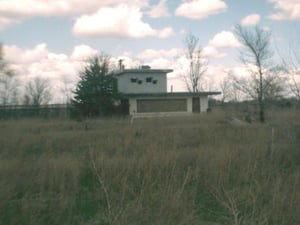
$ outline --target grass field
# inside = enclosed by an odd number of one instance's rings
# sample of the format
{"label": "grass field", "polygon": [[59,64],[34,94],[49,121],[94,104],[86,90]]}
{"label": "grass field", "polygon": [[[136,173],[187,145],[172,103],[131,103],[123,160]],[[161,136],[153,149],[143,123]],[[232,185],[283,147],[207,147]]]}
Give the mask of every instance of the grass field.
{"label": "grass field", "polygon": [[248,125],[231,123],[227,118],[230,113],[219,110],[211,114],[183,117],[137,119],[131,124],[129,118],[118,118],[86,120],[80,122],[68,120],[50,120],[34,119],[0,120],[0,225],[33,225],[37,224],[62,225],[92,225],[96,224],[119,225],[135,224],[146,225],[204,225],[215,224],[246,225],[300,225],[300,110],[267,111],[269,124],[255,124]]}

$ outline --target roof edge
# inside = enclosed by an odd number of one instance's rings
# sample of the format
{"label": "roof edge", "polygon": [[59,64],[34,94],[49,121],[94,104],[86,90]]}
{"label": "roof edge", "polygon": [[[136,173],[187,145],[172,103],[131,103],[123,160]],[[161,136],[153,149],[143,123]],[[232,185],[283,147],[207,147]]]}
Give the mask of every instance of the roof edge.
{"label": "roof edge", "polygon": [[124,70],[120,70],[113,73],[113,75],[119,76],[127,73],[145,73],[143,74],[148,73],[166,73],[166,74],[174,71],[172,70],[174,69],[122,69]]}
{"label": "roof edge", "polygon": [[214,95],[218,95],[222,93],[217,91],[212,91],[210,92],[170,92],[152,93],[123,93],[121,94],[125,97],[194,97],[203,96]]}

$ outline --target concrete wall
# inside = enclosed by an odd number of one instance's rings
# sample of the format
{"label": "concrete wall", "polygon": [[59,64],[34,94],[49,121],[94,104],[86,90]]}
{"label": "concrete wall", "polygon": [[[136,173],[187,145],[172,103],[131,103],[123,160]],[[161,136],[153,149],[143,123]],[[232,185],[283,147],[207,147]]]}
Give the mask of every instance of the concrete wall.
{"label": "concrete wall", "polygon": [[151,99],[147,98],[149,99],[137,99],[137,112],[139,113],[143,113],[148,112],[146,113],[153,112],[186,112],[187,110],[187,99],[185,98],[165,98]]}
{"label": "concrete wall", "polygon": [[118,90],[123,93],[160,93],[167,92],[167,83],[166,74],[164,73],[147,73],[143,71],[140,72],[142,73],[129,73],[123,74],[117,77],[118,81]]}
{"label": "concrete wall", "polygon": [[193,112],[192,97],[188,97],[187,100],[187,112],[192,113]]}
{"label": "concrete wall", "polygon": [[200,112],[206,112],[208,107],[208,96],[200,96]]}
{"label": "concrete wall", "polygon": [[135,98],[130,98],[129,101],[129,114],[132,115],[136,114],[137,110],[137,103]]}
{"label": "concrete wall", "polygon": [[[171,112],[175,114],[178,113],[185,113],[192,114],[193,112],[193,97],[180,98],[182,99],[180,100],[186,100],[185,105],[186,110],[183,110],[181,101],[177,101],[175,100],[179,98],[174,98],[170,97],[166,98],[162,97],[162,98],[140,98],[142,99],[137,98],[133,98],[129,99],[129,107],[130,105],[129,111],[130,115],[139,114],[145,114],[154,113],[152,114],[161,113],[167,113]],[[206,96],[202,96],[199,98],[200,104],[200,112],[206,112],[208,107],[208,97]],[[169,100],[175,104],[178,104],[178,106],[171,106],[172,110],[159,110],[160,105],[162,101],[167,101]],[[145,104],[147,101],[147,99],[150,100],[156,100],[158,101],[149,102],[153,108],[152,112],[147,106],[145,110],[141,110],[141,109],[137,104],[138,101],[145,101],[141,103]],[[173,109],[178,108],[177,112]],[[166,107],[164,106],[161,108],[163,109]],[[141,112],[138,111],[139,108]]]}

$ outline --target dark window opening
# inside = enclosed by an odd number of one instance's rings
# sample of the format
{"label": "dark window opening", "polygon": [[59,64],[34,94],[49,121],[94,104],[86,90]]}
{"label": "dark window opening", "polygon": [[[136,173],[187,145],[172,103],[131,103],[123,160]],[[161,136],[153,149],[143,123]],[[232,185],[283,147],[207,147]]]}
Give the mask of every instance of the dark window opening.
{"label": "dark window opening", "polygon": [[187,99],[167,99],[161,98],[163,99],[137,99],[137,112],[186,112],[187,110]]}
{"label": "dark window opening", "polygon": [[152,77],[147,77],[146,80],[147,83],[151,83],[152,81]]}
{"label": "dark window opening", "polygon": [[192,109],[193,113],[200,113],[200,98],[198,97],[193,97],[192,100]]}
{"label": "dark window opening", "polygon": [[142,80],[138,80],[138,84],[142,84]]}
{"label": "dark window opening", "polygon": [[152,82],[153,84],[157,84],[157,80],[153,80]]}
{"label": "dark window opening", "polygon": [[131,78],[131,81],[132,83],[136,83],[137,82],[137,78]]}

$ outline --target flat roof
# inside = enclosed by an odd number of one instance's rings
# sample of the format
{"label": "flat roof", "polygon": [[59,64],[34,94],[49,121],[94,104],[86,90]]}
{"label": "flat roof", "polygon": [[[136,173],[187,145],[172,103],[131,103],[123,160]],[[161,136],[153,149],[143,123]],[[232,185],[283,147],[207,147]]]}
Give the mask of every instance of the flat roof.
{"label": "flat roof", "polygon": [[125,97],[195,97],[211,95],[218,95],[222,93],[220,92],[214,91],[216,92],[171,92],[153,93],[123,93],[121,94]]}
{"label": "flat roof", "polygon": [[141,73],[145,74],[150,73],[168,73],[173,72],[173,69],[144,69],[140,68],[142,69],[125,69],[118,71],[115,72],[114,75],[119,76],[124,74],[133,73]]}

